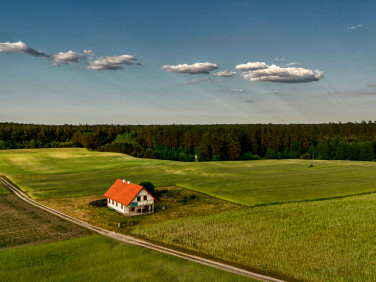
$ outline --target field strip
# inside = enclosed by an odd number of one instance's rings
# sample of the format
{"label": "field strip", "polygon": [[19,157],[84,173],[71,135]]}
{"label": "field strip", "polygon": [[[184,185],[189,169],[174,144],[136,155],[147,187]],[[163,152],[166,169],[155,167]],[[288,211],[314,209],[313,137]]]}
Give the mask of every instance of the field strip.
{"label": "field strip", "polygon": [[63,213],[41,204],[30,198],[23,192],[10,183],[5,179],[0,176],[0,181],[16,195],[21,199],[30,204],[47,211],[66,220],[103,235],[125,243],[136,245],[177,257],[185,259],[208,266],[214,267],[222,270],[246,276],[263,281],[275,281],[282,282],[283,280],[278,279],[259,274],[243,269],[197,256],[185,253],[147,242],[143,240],[126,235],[121,234],[98,227],[72,217]]}

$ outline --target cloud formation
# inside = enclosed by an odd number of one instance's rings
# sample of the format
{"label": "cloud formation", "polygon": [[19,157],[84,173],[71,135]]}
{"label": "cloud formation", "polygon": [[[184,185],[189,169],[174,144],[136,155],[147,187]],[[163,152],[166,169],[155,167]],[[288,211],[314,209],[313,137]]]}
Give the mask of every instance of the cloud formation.
{"label": "cloud formation", "polygon": [[162,70],[166,70],[169,72],[181,73],[194,74],[202,74],[206,73],[207,74],[211,71],[219,68],[216,64],[208,63],[210,62],[206,62],[204,63],[195,63],[191,65],[186,64],[182,64],[174,66],[169,65],[165,65],[161,67]]}
{"label": "cloud formation", "polygon": [[87,55],[89,59],[92,59],[95,55],[95,53],[91,50],[85,49],[84,48],[83,53]]}
{"label": "cloud formation", "polygon": [[85,57],[81,54],[77,53],[70,50],[70,51],[63,53],[64,52],[60,52],[56,54],[52,54],[50,58],[52,62],[52,64],[56,66],[62,64],[70,64],[76,62],[78,62],[79,59]]}
{"label": "cloud formation", "polygon": [[240,64],[235,67],[237,70],[244,71],[257,70],[261,69],[265,69],[269,67],[265,62],[249,62],[245,64]]}
{"label": "cloud formation", "polygon": [[291,62],[293,63],[288,63],[283,66],[291,66],[299,64],[296,62]]}
{"label": "cloud formation", "polygon": [[246,91],[243,89],[230,89],[227,91],[231,92],[236,93],[243,93]]}
{"label": "cloud formation", "polygon": [[243,72],[242,75],[246,80],[255,81],[279,82],[282,83],[305,83],[309,82],[316,81],[323,78],[323,72],[319,70],[315,70],[313,71],[308,69],[292,67],[284,68],[275,65],[271,65],[271,66],[265,69],[261,69],[253,71]]}
{"label": "cloud formation", "polygon": [[108,56],[104,58],[100,58],[96,60],[92,61],[88,61],[90,65],[86,68],[89,70],[93,70],[97,71],[104,70],[119,70],[123,69],[123,66],[133,64],[136,59],[134,56],[128,55],[122,55],[118,56]]}
{"label": "cloud formation", "polygon": [[284,58],[275,58],[275,60],[280,61],[284,61],[286,59]]}
{"label": "cloud formation", "polygon": [[362,25],[360,24],[356,25],[347,27],[347,30],[352,30],[362,27]]}
{"label": "cloud formation", "polygon": [[4,52],[5,53],[22,53],[27,54],[33,56],[48,58],[50,57],[50,56],[40,51],[36,51],[36,50],[30,47],[26,44],[20,41],[19,42],[13,43],[6,42],[2,43],[0,43],[0,53]]}
{"label": "cloud formation", "polygon": [[190,85],[199,83],[201,81],[209,81],[213,80],[209,77],[203,77],[205,78],[195,79],[194,79],[190,81],[185,81],[184,84],[186,85]]}
{"label": "cloud formation", "polygon": [[225,70],[215,73],[212,74],[216,76],[227,77],[232,77],[236,75],[238,73],[234,72],[231,72],[227,70]]}

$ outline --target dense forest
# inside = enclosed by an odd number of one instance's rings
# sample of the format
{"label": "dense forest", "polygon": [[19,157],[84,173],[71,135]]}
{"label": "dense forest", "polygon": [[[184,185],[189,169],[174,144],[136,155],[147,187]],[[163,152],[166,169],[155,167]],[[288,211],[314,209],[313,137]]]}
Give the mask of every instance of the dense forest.
{"label": "dense forest", "polygon": [[93,150],[125,153],[140,158],[150,158],[183,161],[194,161],[197,154],[199,161],[226,160],[279,159],[299,158],[312,159],[359,160],[372,161],[376,159],[376,122],[364,122],[358,123],[299,124],[245,124],[223,125],[48,125],[5,123],[0,123],[0,149],[35,148],[68,147],[83,147]]}

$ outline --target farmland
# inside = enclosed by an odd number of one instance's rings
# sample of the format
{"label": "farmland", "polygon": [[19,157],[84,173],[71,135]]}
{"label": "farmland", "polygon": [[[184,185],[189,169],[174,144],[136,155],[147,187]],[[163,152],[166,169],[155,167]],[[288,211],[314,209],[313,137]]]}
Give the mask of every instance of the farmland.
{"label": "farmland", "polygon": [[38,208],[30,205],[18,198],[13,194],[8,194],[6,195],[0,195],[0,248],[11,247],[32,244],[38,244],[78,237],[89,234],[91,233],[85,229],[66,221]]}
{"label": "farmland", "polygon": [[132,231],[136,235],[172,246],[188,249],[192,251],[211,255],[242,266],[249,269],[254,269],[279,276],[287,276],[288,280],[292,279],[320,281],[374,281],[376,277],[376,249],[374,241],[376,234],[376,194],[370,194],[339,199],[309,202],[305,202],[266,206],[225,212],[201,217],[192,217],[148,225],[138,226]]}
{"label": "farmland", "polygon": [[370,162],[330,161],[313,161],[314,166],[310,167],[311,161],[303,160],[271,160],[236,162],[221,162],[187,163],[160,160],[140,159],[120,154],[92,152],[82,149],[36,149],[32,150],[9,150],[0,152],[0,172],[8,177],[31,196],[36,199],[85,196],[103,194],[116,178],[126,178],[136,183],[146,180],[152,181],[156,186],[169,186],[176,185],[194,190],[239,204],[250,206],[338,197],[372,192],[376,192],[376,163]]}
{"label": "farmland", "polygon": [[80,238],[18,248],[0,250],[0,263],[2,267],[0,274],[0,281],[123,281],[127,280],[132,281],[202,281],[203,276],[208,281],[253,281],[248,278],[209,267],[139,247],[125,244],[116,241],[99,235],[93,235]]}
{"label": "farmland", "polygon": [[[123,154],[91,152],[81,149],[0,150],[0,174],[5,175],[31,196],[48,205],[86,221],[114,230],[117,222],[122,222],[124,227],[116,231],[134,235],[161,244],[222,260],[252,270],[288,279],[307,280],[375,280],[376,269],[374,240],[376,227],[376,212],[374,205],[376,198],[376,162],[284,160],[263,160],[259,161],[188,163],[134,158]],[[146,217],[129,219],[105,208],[88,207],[88,201],[99,199],[116,178],[125,178],[136,183],[146,180],[151,181],[158,187],[168,187],[169,193],[160,201],[168,209]],[[181,197],[196,195],[196,200],[188,201],[187,205],[182,205]]]}

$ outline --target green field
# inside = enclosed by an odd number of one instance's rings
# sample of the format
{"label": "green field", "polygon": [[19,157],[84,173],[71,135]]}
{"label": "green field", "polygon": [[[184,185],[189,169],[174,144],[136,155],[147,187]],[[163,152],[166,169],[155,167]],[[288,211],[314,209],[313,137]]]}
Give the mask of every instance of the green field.
{"label": "green field", "polygon": [[0,151],[0,173],[5,175],[36,199],[84,196],[104,193],[116,178],[126,178],[136,183],[146,180],[152,181],[157,186],[168,186],[177,185],[201,192],[237,203],[249,206],[319,199],[374,192],[376,191],[376,163],[370,162],[330,161],[314,161],[314,167],[308,168],[312,161],[300,160],[272,160],[233,162],[217,162],[187,163],[161,160],[139,159],[121,154],[111,153],[90,152],[84,149],[32,149],[28,150],[14,150]]}
{"label": "green field", "polygon": [[245,277],[223,271],[139,247],[126,244],[98,235],[85,237],[40,245],[36,245],[10,249],[0,250],[0,281],[205,281],[254,281]]}
{"label": "green field", "polygon": [[3,184],[0,182],[0,195],[2,195],[9,194],[10,192],[8,188]]}
{"label": "green field", "polygon": [[[117,231],[128,233],[175,248],[188,250],[235,264],[249,269],[283,278],[310,281],[363,281],[376,280],[376,248],[373,241],[376,236],[376,193],[376,162],[324,161],[312,161],[300,160],[266,160],[258,161],[189,163],[133,158],[122,154],[91,152],[81,149],[36,149],[0,151],[0,174],[5,175],[31,196],[72,215],[105,227],[116,229],[116,222],[124,222],[124,228]],[[148,179],[160,187],[175,186],[169,189],[167,209],[141,219],[128,219],[108,210],[89,207],[87,203],[92,199],[98,199],[118,177],[137,183]],[[194,193],[178,187],[184,187],[246,206],[226,206],[219,201],[201,196],[184,207],[180,202],[182,195]],[[69,266],[67,261],[60,262]]]}
{"label": "green field", "polygon": [[375,243],[376,231],[376,194],[370,194],[339,199],[258,207],[219,213],[202,217],[192,217],[136,227],[132,232],[136,235],[172,246],[188,249],[195,252],[207,254],[252,269],[281,277],[285,277],[289,280],[320,281],[376,281],[376,247]]}

